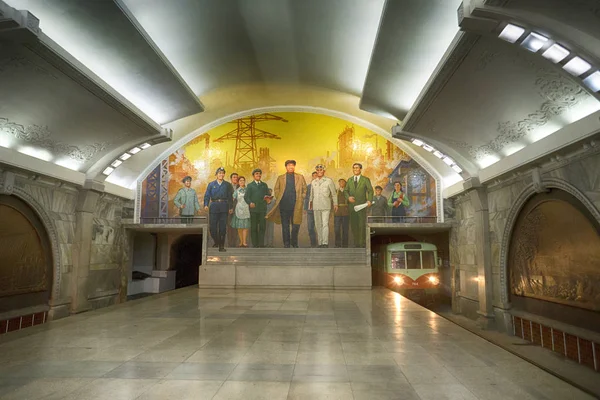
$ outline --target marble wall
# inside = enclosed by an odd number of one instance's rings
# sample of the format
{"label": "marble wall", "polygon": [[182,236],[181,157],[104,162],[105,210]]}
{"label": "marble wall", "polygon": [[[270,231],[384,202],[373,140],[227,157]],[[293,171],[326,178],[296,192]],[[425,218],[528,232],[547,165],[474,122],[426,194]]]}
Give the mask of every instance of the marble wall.
{"label": "marble wall", "polygon": [[[504,311],[510,307],[506,284],[503,253],[507,256],[508,244],[505,235],[508,224],[512,225],[518,214],[518,208],[522,206],[526,200],[538,190],[546,190],[549,186],[560,187],[567,191],[572,191],[591,207],[595,207],[597,216],[600,215],[600,174],[600,149],[596,146],[566,157],[553,158],[535,169],[515,173],[510,176],[486,185],[489,227],[489,245],[491,254],[490,265],[486,266],[492,270],[491,298],[496,319],[500,320]],[[457,271],[458,282],[455,297],[459,304],[454,309],[458,312],[476,318],[481,294],[478,290],[477,267],[484,260],[478,260],[475,244],[476,227],[475,222],[475,209],[469,193],[463,193],[451,199],[454,205],[454,214],[446,220],[453,224],[450,236],[450,249],[451,263]],[[498,321],[499,325],[503,325],[503,321]]]}
{"label": "marble wall", "polygon": [[[82,223],[86,219],[78,218],[78,202],[85,191],[74,185],[51,178],[39,176],[26,171],[0,168],[0,189],[3,194],[13,195],[21,199],[33,209],[45,225],[52,245],[54,266],[53,271],[53,285],[50,303],[50,317],[58,318],[68,315],[73,311],[74,297],[79,297],[84,302],[89,302],[87,309],[105,306],[125,299],[127,282],[126,272],[129,259],[129,238],[121,224],[124,203],[130,205],[131,201],[105,194],[101,194],[93,209],[93,224]],[[80,238],[91,235],[92,241],[82,241]],[[82,254],[89,254],[89,264],[82,258]],[[84,287],[83,291],[78,290],[79,286]],[[82,264],[85,270],[82,274]],[[81,251],[82,246],[87,248]]]}

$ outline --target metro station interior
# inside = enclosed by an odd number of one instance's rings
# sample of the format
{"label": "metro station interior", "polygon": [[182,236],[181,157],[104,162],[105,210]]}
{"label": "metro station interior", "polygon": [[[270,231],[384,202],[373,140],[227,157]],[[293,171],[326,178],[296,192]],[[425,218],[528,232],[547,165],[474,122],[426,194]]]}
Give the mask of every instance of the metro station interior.
{"label": "metro station interior", "polygon": [[589,399],[600,398],[600,1],[589,0],[0,0],[0,399]]}

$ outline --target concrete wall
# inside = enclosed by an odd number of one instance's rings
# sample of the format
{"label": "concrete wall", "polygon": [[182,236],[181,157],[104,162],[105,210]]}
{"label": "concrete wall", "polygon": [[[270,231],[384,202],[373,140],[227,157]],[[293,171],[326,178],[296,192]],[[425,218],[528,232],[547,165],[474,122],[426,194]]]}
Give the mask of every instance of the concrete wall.
{"label": "concrete wall", "polygon": [[151,275],[153,270],[155,269],[156,261],[156,247],[157,243],[156,236],[147,232],[136,232],[134,236],[133,245],[133,254],[132,267],[128,277],[131,282],[131,271],[139,271]]}
{"label": "concrete wall", "polygon": [[[487,198],[487,220],[489,224],[486,248],[490,253],[489,262],[483,260],[476,244],[479,232],[476,220],[476,206],[473,202],[472,189],[449,200],[454,204],[454,217],[448,221],[454,224],[450,234],[450,255],[451,263],[457,272],[458,284],[454,294],[454,311],[477,319],[483,312],[481,300],[487,295],[491,301],[496,326],[503,330],[512,330],[507,314],[511,307],[507,284],[508,276],[507,256],[511,230],[522,206],[537,192],[552,189],[564,190],[580,200],[600,221],[600,179],[597,171],[600,171],[600,149],[598,145],[586,147],[565,157],[553,158],[535,168],[519,172],[482,186]],[[482,291],[480,266],[491,272],[491,279],[486,289]]]}

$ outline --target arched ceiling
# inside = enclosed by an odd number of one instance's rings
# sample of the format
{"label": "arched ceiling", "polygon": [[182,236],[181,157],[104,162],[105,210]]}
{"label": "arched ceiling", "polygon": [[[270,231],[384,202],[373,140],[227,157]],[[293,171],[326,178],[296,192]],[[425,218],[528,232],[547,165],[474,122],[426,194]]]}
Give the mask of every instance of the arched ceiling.
{"label": "arched ceiling", "polygon": [[[405,142],[444,178],[445,187],[470,177],[498,175],[534,159],[551,143],[555,150],[572,142],[568,137],[585,138],[598,132],[573,131],[574,122],[600,110],[599,96],[555,64],[518,46],[498,39],[498,33],[509,22],[548,36],[588,60],[596,71],[600,57],[600,9],[594,0],[546,0],[541,8],[539,0],[231,0],[117,0],[95,1],[61,0],[0,0],[0,97],[11,101],[0,101],[0,161],[27,168],[29,156],[47,160],[46,173],[73,181],[104,180],[103,169],[124,152],[144,142],[154,145],[126,160],[106,180],[122,187],[133,187],[138,176],[176,141],[229,116],[252,109],[287,106],[316,107],[370,124],[403,139],[419,138],[457,162],[463,171],[462,177],[440,159],[422,147]],[[588,129],[589,124],[579,124],[577,129]]]}

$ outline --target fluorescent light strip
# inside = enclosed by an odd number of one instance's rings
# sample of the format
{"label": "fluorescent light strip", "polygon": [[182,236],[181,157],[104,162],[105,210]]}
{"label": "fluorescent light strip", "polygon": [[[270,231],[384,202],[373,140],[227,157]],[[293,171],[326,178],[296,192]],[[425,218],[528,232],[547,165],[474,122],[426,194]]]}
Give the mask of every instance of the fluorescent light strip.
{"label": "fluorescent light strip", "polygon": [[600,90],[600,71],[596,71],[583,80],[584,83],[588,88],[594,92],[599,92]]}
{"label": "fluorescent light strip", "polygon": [[111,174],[114,170],[115,169],[111,167],[107,167],[102,173],[107,176]]}
{"label": "fluorescent light strip", "polygon": [[525,31],[525,29],[521,27],[515,25],[509,24],[507,24],[503,31],[499,34],[499,38],[511,43],[515,43],[523,34]]}
{"label": "fluorescent light strip", "polygon": [[133,148],[128,151],[129,153],[134,155],[140,152],[141,150],[143,150],[138,147],[135,147]]}
{"label": "fluorescent light strip", "polygon": [[431,152],[435,149],[433,147],[427,144],[424,144],[422,145],[423,149],[424,149],[429,152]]}
{"label": "fluorescent light strip", "polygon": [[563,68],[568,72],[574,76],[579,76],[591,69],[591,65],[586,61],[579,57],[575,57],[569,61]]}
{"label": "fluorescent light strip", "polygon": [[130,158],[131,158],[131,155],[127,153],[125,153],[119,157],[120,160],[125,161]]}
{"label": "fluorescent light strip", "polygon": [[546,50],[542,55],[544,57],[554,63],[558,63],[565,59],[570,53],[567,49],[555,43]]}
{"label": "fluorescent light strip", "polygon": [[145,144],[141,144],[139,147],[143,150],[147,149],[147,148],[151,147],[151,144],[147,143],[143,143]]}
{"label": "fluorescent light strip", "polygon": [[549,39],[535,32],[531,32],[521,44],[521,46],[525,48],[530,51],[535,52],[539,51],[548,41]]}
{"label": "fluorescent light strip", "polygon": [[444,157],[443,153],[439,152],[441,151],[436,150],[432,153],[437,157],[440,158],[440,159]]}
{"label": "fluorescent light strip", "polygon": [[120,160],[116,160],[111,163],[111,166],[115,168],[119,166],[124,162]]}
{"label": "fluorescent light strip", "polygon": [[455,164],[456,165],[452,165],[452,169],[456,172],[460,174],[460,173],[464,172],[463,171],[459,166]]}
{"label": "fluorescent light strip", "polygon": [[447,157],[444,157],[442,161],[448,165],[449,166],[453,165],[454,163],[454,162],[451,158]]}
{"label": "fluorescent light strip", "polygon": [[412,143],[418,146],[422,146],[424,143],[424,142],[418,139],[412,139]]}

